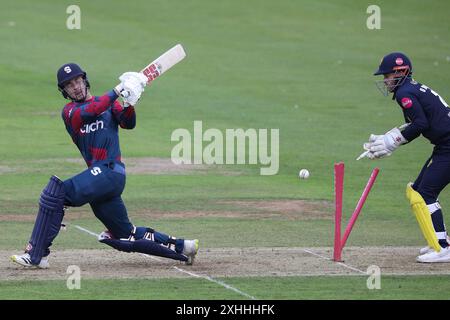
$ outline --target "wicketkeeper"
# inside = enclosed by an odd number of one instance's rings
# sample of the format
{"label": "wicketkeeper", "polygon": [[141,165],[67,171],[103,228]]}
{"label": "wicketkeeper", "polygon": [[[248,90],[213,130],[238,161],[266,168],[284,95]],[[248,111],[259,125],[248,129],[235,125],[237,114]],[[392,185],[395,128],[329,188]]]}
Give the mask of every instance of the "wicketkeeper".
{"label": "wicketkeeper", "polygon": [[450,249],[442,212],[438,197],[440,193],[450,182],[450,108],[441,96],[430,88],[412,79],[412,65],[410,60],[404,53],[394,52],[385,56],[374,75],[384,75],[384,80],[377,81],[377,87],[387,96],[390,92],[402,109],[406,123],[399,128],[394,128],[383,135],[370,135],[369,141],[363,145],[366,150],[365,155],[371,159],[377,159],[389,156],[401,145],[411,142],[421,134],[435,146],[431,155],[425,163],[415,182],[407,185],[406,194],[428,246],[421,249],[416,261],[425,263],[450,262]]}
{"label": "wicketkeeper", "polygon": [[[198,250],[199,240],[177,239],[148,227],[134,226],[130,221],[121,195],[124,189],[126,177],[124,164],[121,160],[118,131],[119,126],[124,129],[134,129],[136,122],[135,107],[147,83],[147,79],[142,73],[128,72],[120,76],[121,83],[102,96],[91,96],[90,86],[86,73],[77,64],[69,63],[62,66],[57,73],[58,89],[66,99],[72,100],[62,109],[62,115],[67,131],[78,148],[87,165],[88,169],[73,177],[64,181],[55,176],[51,177],[49,182],[42,192],[39,201],[39,209],[32,233],[24,254],[11,256],[12,261],[26,267],[49,268],[48,258],[51,244],[59,232],[66,207],[77,207],[89,203],[95,215],[108,229],[99,236],[99,241],[121,251],[130,252],[137,252],[184,261],[188,264],[192,264]],[[126,96],[123,107],[117,100],[119,95]]]}

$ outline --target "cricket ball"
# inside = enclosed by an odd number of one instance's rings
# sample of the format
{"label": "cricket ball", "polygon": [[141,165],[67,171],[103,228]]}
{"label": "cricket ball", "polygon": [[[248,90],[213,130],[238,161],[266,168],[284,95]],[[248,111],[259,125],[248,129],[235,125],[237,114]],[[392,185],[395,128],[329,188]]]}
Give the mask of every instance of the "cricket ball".
{"label": "cricket ball", "polygon": [[302,179],[306,179],[308,178],[310,174],[308,170],[306,169],[301,169],[299,172],[299,178]]}

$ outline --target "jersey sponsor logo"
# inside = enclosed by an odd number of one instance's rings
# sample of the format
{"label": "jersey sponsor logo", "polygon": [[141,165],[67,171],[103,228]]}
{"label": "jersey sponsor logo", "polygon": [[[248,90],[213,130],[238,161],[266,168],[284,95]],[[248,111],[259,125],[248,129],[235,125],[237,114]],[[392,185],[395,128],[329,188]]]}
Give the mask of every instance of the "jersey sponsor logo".
{"label": "jersey sponsor logo", "polygon": [[405,97],[401,99],[401,103],[403,107],[403,108],[407,109],[411,107],[412,107],[413,103],[411,99],[407,97]]}
{"label": "jersey sponsor logo", "polygon": [[97,121],[90,124],[86,124],[80,128],[80,132],[84,134],[94,132],[98,130],[104,129],[104,124],[102,120],[97,120]]}
{"label": "jersey sponsor logo", "polygon": [[398,57],[395,61],[396,64],[398,65],[402,65],[403,63],[403,59],[400,57]]}

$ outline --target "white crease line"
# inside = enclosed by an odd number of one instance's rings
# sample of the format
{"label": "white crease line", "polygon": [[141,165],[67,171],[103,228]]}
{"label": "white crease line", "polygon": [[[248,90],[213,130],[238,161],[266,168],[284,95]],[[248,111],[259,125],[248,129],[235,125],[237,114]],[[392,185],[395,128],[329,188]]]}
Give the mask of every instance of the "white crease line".
{"label": "white crease line", "polygon": [[173,268],[181,272],[185,273],[194,277],[206,279],[207,280],[220,285],[239,294],[244,296],[253,300],[256,300],[256,298],[231,286],[223,282],[212,278],[208,276],[203,275],[199,275],[182,269],[175,266]]}
{"label": "white crease line", "polygon": [[74,225],[74,227],[89,234],[94,236],[98,238],[99,234],[97,234],[88,230],[77,225]]}
{"label": "white crease line", "polygon": [[339,264],[351,270],[358,272],[362,274],[367,274],[367,273],[361,270],[346,264],[342,262],[337,262],[337,264]]}
{"label": "white crease line", "polygon": [[[363,274],[367,274],[367,273],[361,270],[346,264],[342,262],[337,262],[337,264],[341,265],[349,269]],[[327,260],[331,261],[331,259],[327,257],[321,255],[313,252],[307,249],[301,249],[304,251],[308,253],[321,258]]]}
{"label": "white crease line", "polygon": [[[173,266],[174,269],[180,272],[182,272],[194,277],[199,278],[205,279],[209,281],[220,285],[239,294],[244,296],[253,300],[256,300],[256,298],[231,286],[223,282],[204,275],[199,275],[192,272],[189,272],[176,266]],[[84,228],[77,225],[74,225],[76,228],[82,231],[94,236],[98,238],[99,235]],[[162,260],[156,257],[149,255],[141,253],[139,254],[157,261],[162,261]]]}

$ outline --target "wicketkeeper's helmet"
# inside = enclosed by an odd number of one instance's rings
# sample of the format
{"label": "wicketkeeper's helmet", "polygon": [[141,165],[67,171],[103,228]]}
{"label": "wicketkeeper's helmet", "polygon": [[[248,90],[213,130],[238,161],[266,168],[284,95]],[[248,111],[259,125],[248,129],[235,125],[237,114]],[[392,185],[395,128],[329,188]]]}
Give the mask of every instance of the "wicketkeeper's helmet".
{"label": "wicketkeeper's helmet", "polygon": [[409,58],[404,54],[400,52],[393,52],[383,57],[379,66],[373,75],[384,75],[393,73],[397,74],[393,80],[395,81],[395,84],[388,89],[384,80],[376,81],[377,88],[381,91],[383,95],[387,96],[389,93],[394,91],[405,82],[406,79],[412,77],[412,64]]}
{"label": "wicketkeeper's helmet", "polygon": [[410,59],[404,54],[400,52],[394,52],[385,56],[382,60],[377,71],[373,75],[379,75],[393,73],[397,71],[404,70],[409,70],[408,74],[412,74],[412,65]]}

